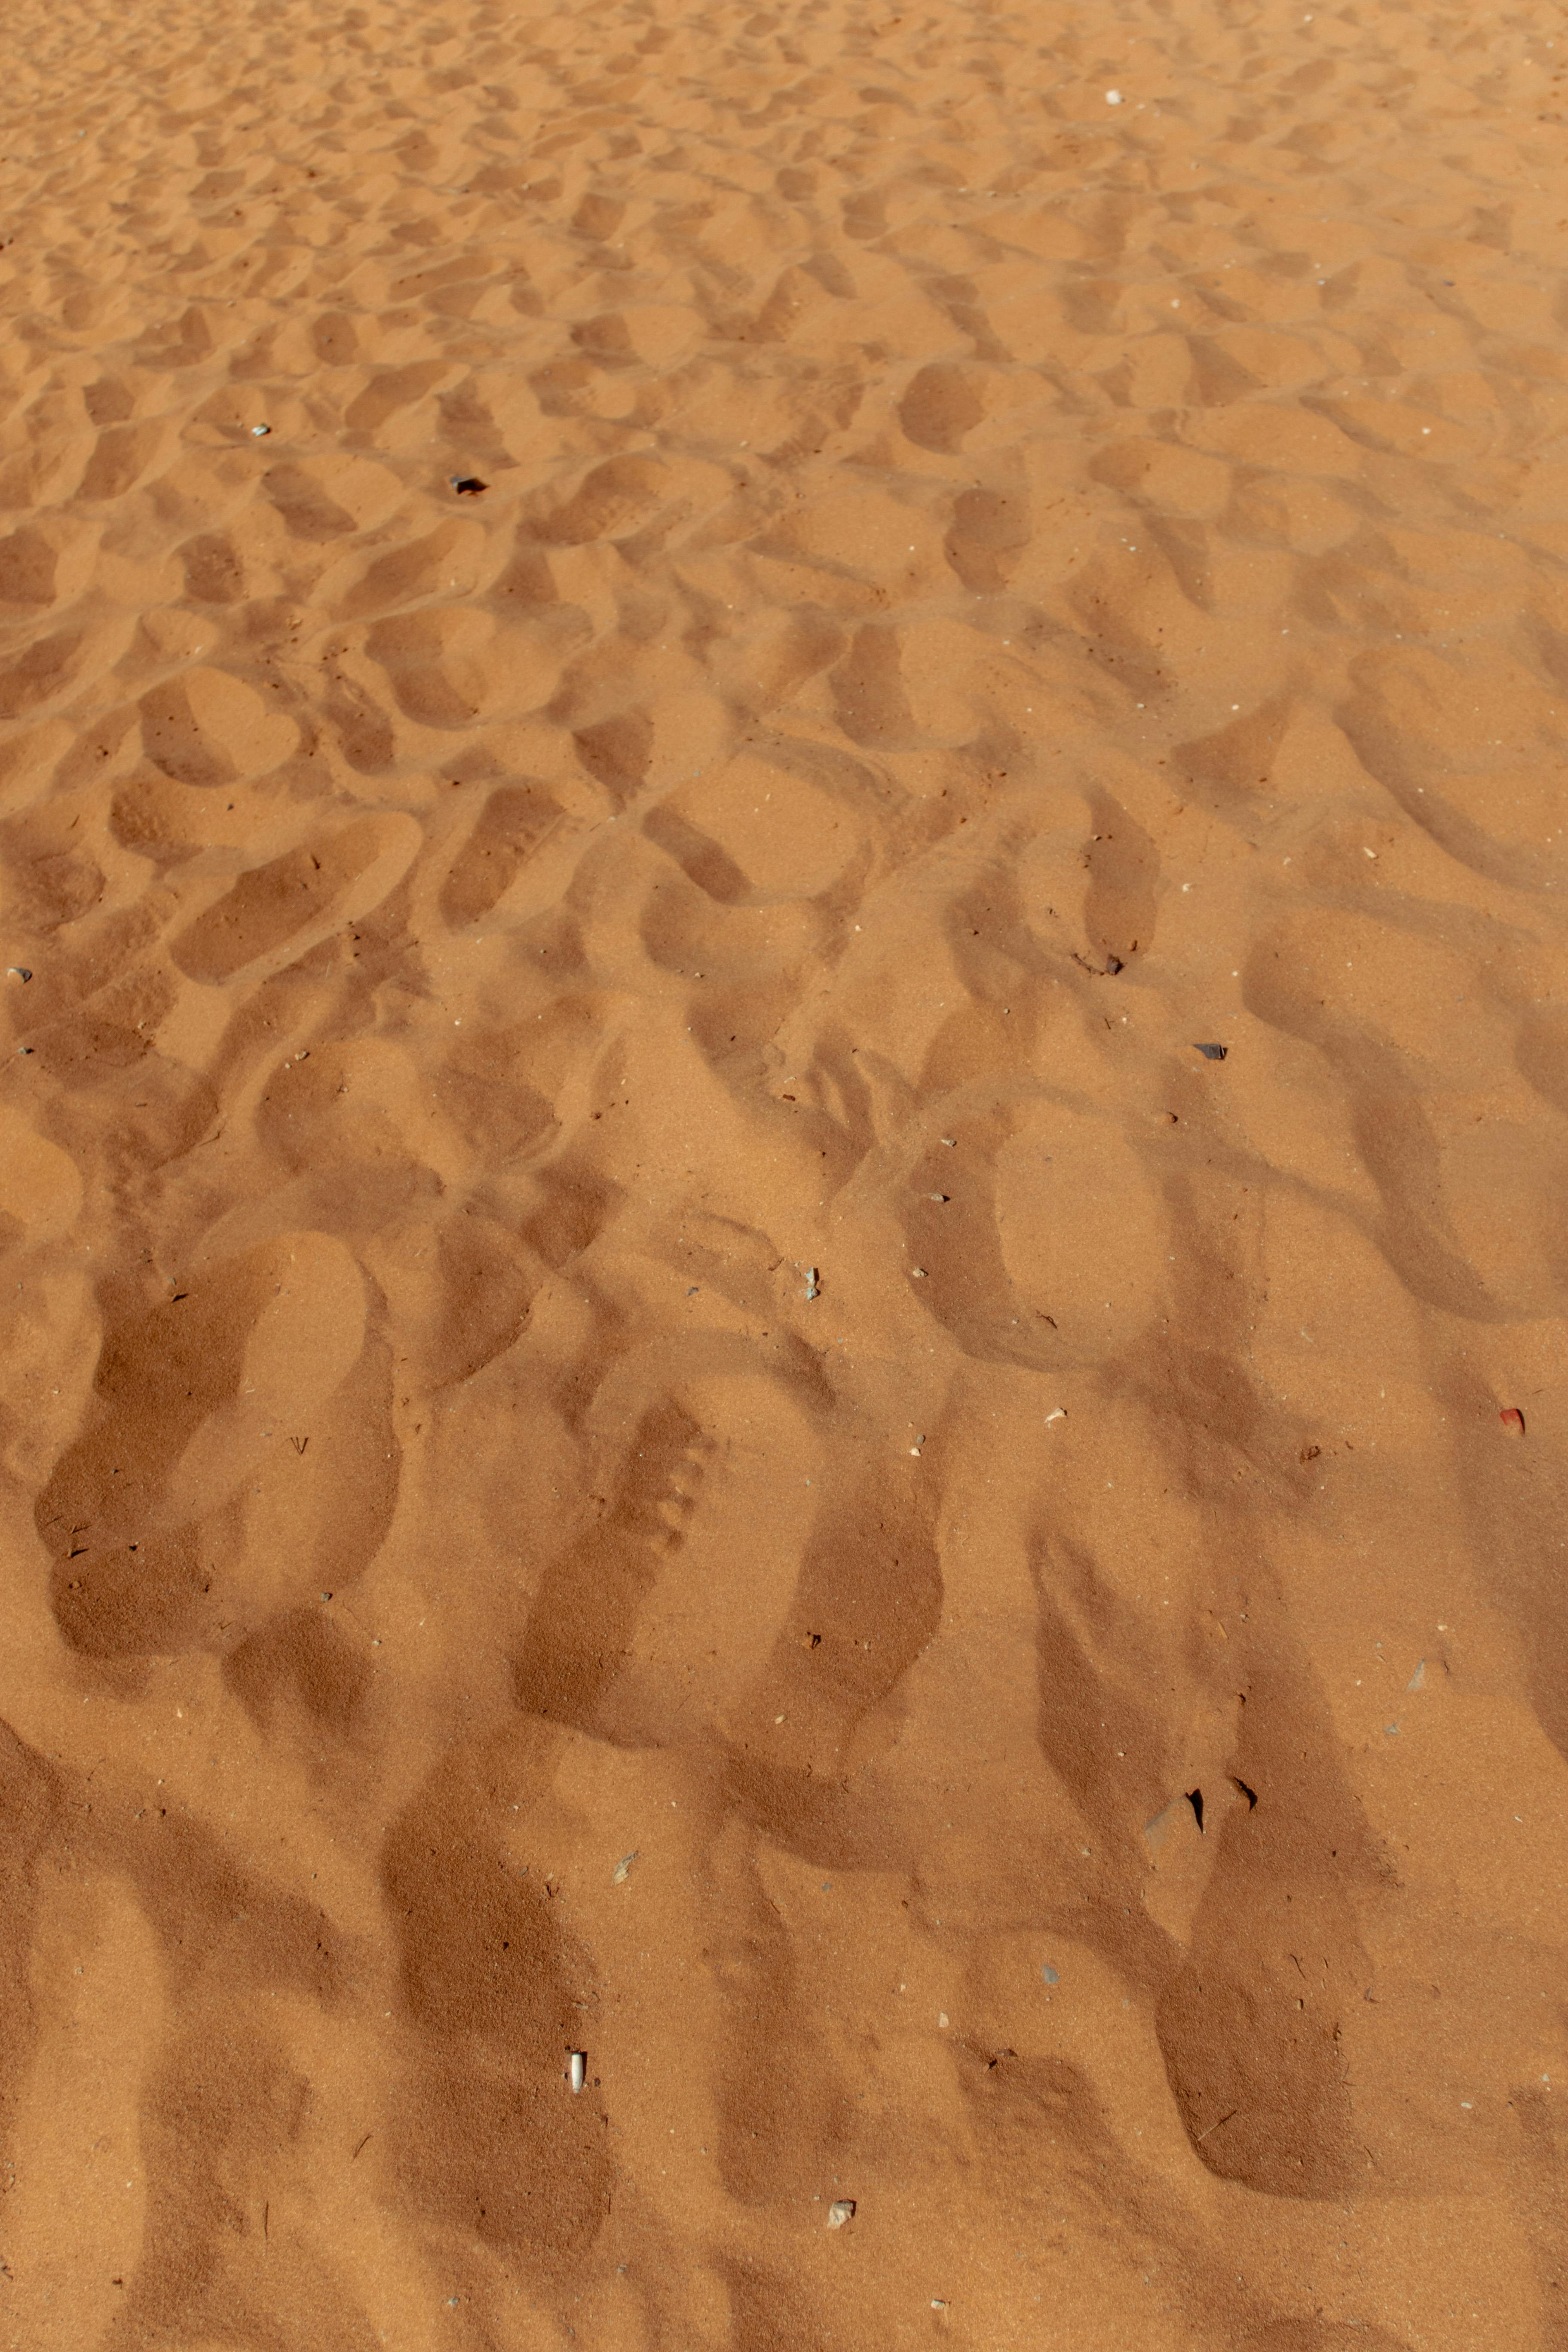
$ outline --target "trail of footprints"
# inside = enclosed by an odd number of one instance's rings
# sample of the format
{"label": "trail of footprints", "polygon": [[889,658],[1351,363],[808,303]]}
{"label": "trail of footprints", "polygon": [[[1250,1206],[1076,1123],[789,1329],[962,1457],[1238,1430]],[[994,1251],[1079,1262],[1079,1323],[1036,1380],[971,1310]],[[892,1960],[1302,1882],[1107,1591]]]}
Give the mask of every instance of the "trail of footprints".
{"label": "trail of footprints", "polygon": [[[584,1431],[583,1398],[658,1323],[626,1267],[681,1252],[637,1222],[630,1150],[600,1134],[637,1061],[622,1013],[629,991],[679,1040],[707,1115],[795,1154],[800,1178],[893,1202],[922,1285],[909,1324],[960,1364],[1140,1381],[1151,1352],[1208,1435],[1154,1421],[1174,1477],[1209,1490],[1311,1428],[1258,1392],[1219,1397],[1218,1373],[1162,1335],[1184,1276],[1114,1244],[1118,1231],[1179,1232],[1210,1277],[1249,1271],[1245,1234],[1215,1230],[1194,1159],[1218,1151],[1238,1182],[1268,1177],[1196,1072],[1162,1063],[1156,1129],[1136,1088],[1093,1090],[1075,1043],[1135,985],[1181,913],[1163,856],[1179,805],[1279,866],[1274,929],[1246,944],[1247,1019],[1319,1060],[1349,1106],[1378,1198],[1351,1202],[1321,1169],[1293,1170],[1280,1214],[1321,1219],[1379,1281],[1392,1310],[1486,1318],[1522,1277],[1487,1235],[1457,1235],[1442,1186],[1472,1146],[1450,1129],[1436,1039],[1394,1031],[1377,981],[1395,959],[1448,1001],[1519,925],[1555,940],[1559,466],[1542,205],[1454,128],[1441,165],[1415,126],[1447,93],[1469,105],[1482,35],[1459,20],[1185,26],[1133,8],[1092,27],[805,5],[742,20],[626,5],[594,24],[476,7],[449,33],[390,5],[307,31],[286,7],[215,37],[197,5],[103,22],[52,10],[15,61],[1,195],[9,341],[0,419],[0,857],[6,891],[8,1099],[46,1157],[18,1178],[9,1243],[21,1282],[76,1280],[72,1182],[117,1267],[79,1282],[80,1420],[37,1482],[49,1622],[82,1675],[124,1695],[162,1661],[203,1656],[265,1743],[303,1727],[314,1787],[329,1791],[387,1736],[374,1654],[340,1607],[416,1506],[408,1484],[434,1399],[531,1346],[536,1304],[576,1306],[540,1340],[515,1396],[603,1493],[596,1517],[517,1530],[526,1585],[507,1663],[509,1770],[535,1797],[574,1739],[711,1766],[730,1793],[711,1815],[714,1864],[750,1887],[760,1853],[851,1868],[856,1849],[826,1785],[900,1693],[936,1635],[942,1571],[930,1505],[891,1499],[879,1471],[821,1517],[806,1466],[886,1412],[847,1369],[824,1373],[795,1308],[737,1276],[725,1311],[792,1334],[783,1370],[725,1359],[700,1393],[651,1380],[616,1439]],[[474,2263],[472,2292],[499,2312],[508,2264],[547,2303],[592,2263],[616,2178],[599,2102],[554,2099],[561,2054],[594,1992],[594,1962],[502,1852],[487,1733],[453,1723],[370,1863],[395,1947],[399,2115],[375,2178],[393,2204]],[[1162,2054],[1194,2158],[1238,2184],[1307,2200],[1342,2195],[1358,2162],[1336,2020],[1379,1869],[1352,1797],[1317,1770],[1331,1748],[1305,1667],[1220,1741],[1142,1948]],[[1132,1722],[1125,1776],[1107,1771],[1076,1711],[1101,1705],[1137,1619],[1095,1597],[1091,1514],[1072,1535],[1089,1566],[1039,1566],[1037,1745],[1142,1885],[1134,1816],[1186,1759],[1158,1719]],[[141,2336],[306,2343],[257,2284],[188,2284],[236,2227],[254,2235],[245,2184],[289,2162],[279,2145],[236,2156],[241,2218],[204,2202],[183,2222],[193,2264],[166,2258],[185,2158],[151,2134],[163,2171],[124,2310]],[[1563,1108],[1552,1018],[1504,971],[1466,1018],[1525,1139]],[[784,2170],[791,2100],[807,2094],[808,1999],[771,1934],[727,1965],[786,2054],[767,2094]],[[184,1789],[184,1893],[149,1864],[142,1896],[167,1948],[186,1906],[217,1903],[198,1790]],[[790,1487],[786,1572],[746,1623],[742,1496]],[[1515,18],[1486,51],[1527,121],[1551,123],[1563,70]],[[930,891],[932,966],[947,995],[907,992],[896,934],[878,928],[891,885]],[[1345,1981],[1315,1987],[1310,2015],[1281,1990],[1287,1885]],[[203,2021],[241,2005],[176,1990],[153,2109],[172,2114]],[[76,1783],[18,1747],[11,1789],[40,1852]],[[726,2125],[731,2191],[765,2211],[779,2169],[737,2107]],[[1455,868],[1479,893],[1469,963],[1436,942]],[[1374,786],[1382,856],[1414,845],[1393,896],[1352,838]],[[1260,698],[1231,712],[1205,680],[1226,636]],[[318,2308],[371,2341],[359,2293],[321,2269]],[[1296,856],[1339,928],[1303,927],[1282,860]],[[1314,1769],[1298,1788],[1278,1720],[1312,1726]],[[332,1963],[344,2013],[366,2005],[363,1949]],[[1328,2347],[1339,2331],[1282,2317],[1262,2345]],[[635,952],[607,941],[628,888],[640,895]],[[705,1609],[737,1646],[701,1656]]]}

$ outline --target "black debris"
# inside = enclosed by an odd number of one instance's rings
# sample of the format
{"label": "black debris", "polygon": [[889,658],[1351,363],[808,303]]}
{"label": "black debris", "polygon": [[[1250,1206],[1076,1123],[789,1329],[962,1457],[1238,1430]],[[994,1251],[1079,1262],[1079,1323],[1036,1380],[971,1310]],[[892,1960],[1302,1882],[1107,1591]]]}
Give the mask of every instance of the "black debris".
{"label": "black debris", "polygon": [[1226,1057],[1227,1048],[1225,1045],[1218,1043],[1196,1043],[1194,1048],[1207,1059],[1215,1061],[1222,1061]]}
{"label": "black debris", "polygon": [[489,485],[478,477],[451,477],[451,486],[458,494],[475,496],[483,494],[488,488]]}

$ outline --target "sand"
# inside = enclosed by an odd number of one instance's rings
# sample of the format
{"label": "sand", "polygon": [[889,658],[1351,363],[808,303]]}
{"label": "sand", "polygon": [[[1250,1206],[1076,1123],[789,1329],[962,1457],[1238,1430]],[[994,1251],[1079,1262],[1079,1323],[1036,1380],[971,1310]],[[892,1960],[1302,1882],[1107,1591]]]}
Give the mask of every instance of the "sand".
{"label": "sand", "polygon": [[1568,1633],[1563,1450],[1568,1418],[1568,407],[1560,16],[1139,0],[1105,9],[617,1],[580,10],[293,0],[15,0],[0,127],[0,879],[4,1550],[0,1759],[0,2346],[37,2352],[1527,2352],[1568,2347]]}

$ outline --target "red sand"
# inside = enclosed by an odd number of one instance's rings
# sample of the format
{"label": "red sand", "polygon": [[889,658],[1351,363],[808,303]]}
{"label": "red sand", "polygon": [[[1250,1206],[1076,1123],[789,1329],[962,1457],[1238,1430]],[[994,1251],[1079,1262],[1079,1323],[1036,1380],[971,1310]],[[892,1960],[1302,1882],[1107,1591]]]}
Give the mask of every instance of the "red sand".
{"label": "red sand", "polygon": [[5,1528],[0,2346],[50,2352],[1551,2352],[1568,2344],[1564,1425],[1568,1422],[1567,402],[1562,39],[1556,12],[1169,5],[721,10],[639,0],[555,16],[479,5],[17,2],[6,17],[0,171],[0,756]]}

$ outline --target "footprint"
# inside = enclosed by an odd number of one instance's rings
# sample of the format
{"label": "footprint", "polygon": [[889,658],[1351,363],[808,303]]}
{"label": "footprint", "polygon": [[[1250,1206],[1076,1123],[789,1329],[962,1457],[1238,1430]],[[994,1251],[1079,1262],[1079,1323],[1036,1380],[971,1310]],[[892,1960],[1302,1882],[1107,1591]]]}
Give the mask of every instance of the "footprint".
{"label": "footprint", "polygon": [[592,1522],[581,1538],[544,1569],[514,1669],[514,1688],[524,1709],[626,1744],[659,1745],[761,1736],[759,1691],[787,1625],[820,1495],[811,1481],[820,1444],[813,1405],[781,1381],[759,1371],[721,1369],[736,1351],[727,1341],[714,1349],[711,1370],[690,1370],[664,1395],[646,1395],[656,1367],[635,1360],[618,1367],[595,1401],[595,1451],[610,1453],[617,1466],[591,1500]]}
{"label": "footprint", "polygon": [[[688,879],[721,908],[757,909],[796,906],[831,895],[836,913],[848,912],[872,856],[862,814],[852,799],[834,793],[790,769],[743,754],[731,761],[710,761],[699,778],[676,786],[645,817],[643,830],[681,868]],[[644,921],[645,935],[659,929],[651,908]]]}
{"label": "footprint", "polygon": [[441,911],[448,921],[458,925],[474,922],[491,911],[531,856],[563,823],[563,811],[543,783],[527,782],[494,791],[486,801],[477,824],[455,859],[441,892]]}
{"label": "footprint", "polygon": [[894,750],[918,748],[926,739],[910,707],[902,681],[900,631],[887,625],[866,625],[858,630],[847,654],[830,674],[837,723],[849,740],[872,749]]}
{"label": "footprint", "polygon": [[188,669],[148,692],[140,703],[142,746],[152,761],[177,782],[205,787],[230,785],[241,778],[262,775],[276,768],[295,750],[299,738],[294,720],[270,708],[253,688],[225,671],[200,667]]}
{"label": "footprint", "polygon": [[1247,1693],[1232,1769],[1256,1798],[1256,1807],[1232,1809],[1224,1822],[1186,1953],[1161,1995],[1154,2022],[1172,2092],[1193,2149],[1210,2172],[1263,2194],[1311,2200],[1340,2199],[1366,2176],[1342,2032],[1347,2018],[1356,2017],[1373,1970],[1360,1937],[1361,1920],[1387,1879],[1352,1790],[1338,1767],[1333,1727],[1307,1669],[1278,1653],[1247,1661]]}
{"label": "footprint", "polygon": [[628,456],[614,457],[591,469],[569,499],[540,509],[530,525],[534,537],[550,544],[584,545],[622,540],[649,523],[666,497],[669,482],[668,469],[655,458]]}
{"label": "footprint", "polygon": [[41,530],[25,525],[0,541],[0,604],[21,606],[47,606],[63,600],[58,576],[62,551]]}
{"label": "footprint", "polygon": [[86,468],[78,496],[83,499],[115,499],[135,488],[173,439],[173,429],[167,422],[150,421],[115,425],[101,432]]}
{"label": "footprint", "polygon": [[450,361],[434,360],[376,370],[367,386],[353,400],[345,413],[345,423],[353,432],[376,436],[401,412],[421,404],[446,379],[453,379],[458,372]]}
{"label": "footprint", "polygon": [[468,729],[479,718],[535,710],[551,698],[558,682],[571,625],[565,614],[543,614],[531,625],[499,625],[491,614],[473,606],[446,606],[395,616],[374,625],[366,642],[366,653],[384,670],[399,707],[415,721],[429,727]]}
{"label": "footprint", "polygon": [[249,982],[298,959],[348,923],[363,918],[401,881],[424,842],[424,832],[414,816],[400,814],[363,817],[335,835],[321,835],[245,874],[172,943],[173,961],[189,978],[210,984],[226,983],[241,974]]}
{"label": "footprint", "polygon": [[51,1558],[50,1601],[62,1634],[72,1647],[100,1658],[235,1647],[277,1611],[341,1588],[362,1573],[389,1526],[398,1469],[389,1415],[390,1376],[384,1347],[367,1333],[364,1282],[349,1250],[323,1234],[298,1233],[192,1276],[187,1291],[145,1312],[111,1320],[101,1346],[89,1426],[62,1458],[37,1503],[36,1524]]}
{"label": "footprint", "polygon": [[342,1741],[353,1738],[364,1720],[374,1675],[365,1645],[321,1609],[300,1608],[278,1613],[231,1652],[224,1663],[224,1680],[265,1730],[288,1708],[297,1708],[317,1734],[327,1733]]}
{"label": "footprint", "polygon": [[[1040,1748],[1096,1835],[1112,1885],[1102,1924],[1108,1948],[1162,1984],[1153,2021],[1173,2097],[1193,2150],[1210,2173],[1264,2194],[1310,2200],[1340,2197],[1365,2175],[1342,2034],[1372,1978],[1359,1924],[1388,1878],[1339,1764],[1334,1729],[1309,1669],[1275,1641],[1267,1654],[1245,1654],[1237,1642],[1201,1657],[1180,1643],[1172,1622],[1140,1612],[1090,1552],[1062,1534],[1060,1501],[1036,1568]],[[1168,1802],[1149,1820],[1149,1790],[1170,1791]],[[1117,1897],[1118,1882],[1142,1898],[1134,1914]]]}
{"label": "footprint", "polygon": [[240,602],[251,592],[244,558],[228,534],[221,531],[200,535],[186,542],[180,551],[184,564],[187,593],[195,601],[226,604]]}
{"label": "footprint", "polygon": [[945,541],[947,560],[963,585],[978,593],[1001,593],[1034,534],[1027,488],[1021,483],[1009,492],[979,488],[961,492],[953,501],[953,519]]}
{"label": "footprint", "polygon": [[482,559],[488,534],[479,522],[465,519],[443,524],[421,539],[403,544],[372,562],[357,583],[348,590],[342,603],[343,618],[367,616],[395,610],[432,595],[448,593],[459,584],[471,585]]}
{"label": "footprint", "polygon": [[1154,940],[1161,860],[1152,836],[1126,807],[1111,794],[1097,788],[1089,795],[1090,834],[1083,851],[1088,884],[1083,901],[1083,922],[1089,949],[1097,964],[1111,954],[1125,962],[1136,952],[1147,953]]}
{"label": "footprint", "polygon": [[79,629],[63,630],[34,641],[21,655],[0,668],[0,719],[15,720],[37,713],[74,688],[89,667],[107,671],[112,669],[113,651],[104,644],[102,632]]}
{"label": "footprint", "polygon": [[1021,1105],[966,1128],[959,1152],[935,1148],[914,1169],[903,1221],[911,1262],[926,1269],[919,1299],[973,1356],[1051,1367],[1125,1358],[1158,1319],[1170,1275],[1162,1236],[1169,1216],[1155,1171],[1116,1120],[1046,1100]]}
{"label": "footprint", "polygon": [[510,1348],[523,1330],[543,1268],[514,1232],[468,1208],[437,1223],[417,1222],[392,1231],[384,1223],[362,1244],[367,1268],[382,1288],[400,1339],[400,1380],[426,1393],[467,1381]]}
{"label": "footprint", "polygon": [[1568,861],[1561,824],[1562,761],[1559,723],[1548,692],[1531,672],[1500,647],[1475,646],[1462,664],[1420,647],[1363,656],[1352,667],[1352,695],[1333,714],[1362,763],[1450,856],[1491,881],[1529,891],[1561,886]]}
{"label": "footprint", "polygon": [[350,456],[270,467],[263,479],[264,494],[281,516],[291,537],[321,543],[380,527],[391,519],[405,497],[405,486],[395,472],[362,457]]}
{"label": "footprint", "polygon": [[1232,468],[1216,458],[1178,443],[1131,436],[1115,441],[1095,457],[1089,469],[1091,478],[1124,492],[1152,517],[1169,515],[1201,520],[1216,520],[1227,506],[1231,489]]}
{"label": "footprint", "polygon": [[388,1833],[382,1864],[383,1892],[401,1955],[403,2008],[420,2042],[387,2115],[391,2177],[401,2198],[450,2241],[479,2244],[522,2261],[536,2281],[563,2281],[589,2251],[607,2213],[615,2175],[605,2144],[603,2105],[591,2082],[574,2098],[565,2081],[566,2054],[585,2040],[584,2015],[595,1996],[589,1960],[564,1932],[542,1875],[521,1878],[490,1824],[489,1783],[461,1755],[433,1776]]}
{"label": "footprint", "polygon": [[42,812],[30,812],[0,833],[0,848],[14,918],[30,931],[47,932],[75,922],[100,902],[106,887],[104,872],[89,850],[70,845],[70,835],[63,822],[45,825]]}

